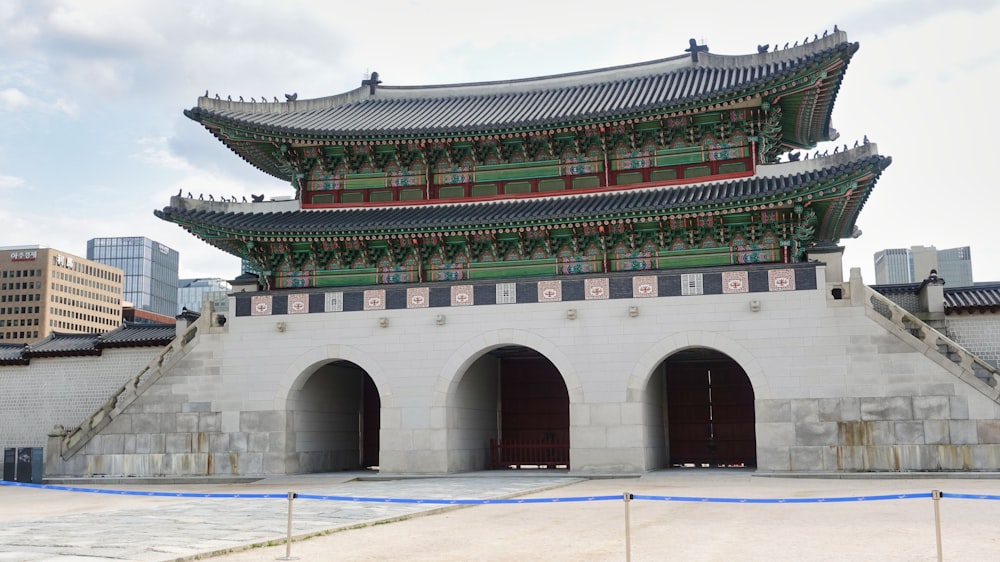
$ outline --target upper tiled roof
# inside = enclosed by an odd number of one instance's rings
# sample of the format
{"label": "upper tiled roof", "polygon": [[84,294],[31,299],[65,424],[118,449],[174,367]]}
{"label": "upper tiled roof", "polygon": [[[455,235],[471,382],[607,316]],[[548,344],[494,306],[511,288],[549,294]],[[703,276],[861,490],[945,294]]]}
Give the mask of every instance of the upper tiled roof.
{"label": "upper tiled roof", "polygon": [[[196,107],[184,113],[197,122],[223,124],[251,130],[293,135],[348,137],[427,135],[501,131],[521,128],[557,126],[655,112],[663,112],[757,93],[778,83],[781,78],[806,69],[814,63],[836,59],[847,63],[859,46],[847,41],[846,33],[840,31],[793,48],[740,56],[700,53],[697,63],[688,55],[611,68],[519,80],[435,86],[376,86],[373,94],[368,85],[339,95],[315,99],[274,103],[235,102],[202,96]],[[835,97],[840,81],[840,70],[824,86],[830,98]],[[828,113],[813,120],[828,123]],[[825,114],[830,108],[826,105],[817,109]]]}
{"label": "upper tiled roof", "polygon": [[[430,232],[485,229],[543,223],[576,222],[605,219],[609,216],[647,216],[658,213],[681,212],[709,204],[732,205],[791,194],[797,189],[861,170],[870,171],[876,176],[892,162],[890,158],[878,155],[875,145],[871,143],[829,158],[775,165],[754,177],[727,181],[707,182],[693,185],[658,187],[465,203],[455,202],[377,207],[294,210],[279,212],[231,212],[218,203],[210,204],[176,197],[171,200],[174,205],[154,212],[162,219],[181,224],[209,225],[229,233],[247,233],[285,235],[314,234],[327,236]],[[862,195],[851,203],[855,208],[841,208],[838,213],[853,215],[845,222],[838,217],[824,217],[819,239],[837,240],[851,233],[853,216],[864,202],[869,186],[865,186]],[[822,201],[814,200],[813,205],[822,206]]]}

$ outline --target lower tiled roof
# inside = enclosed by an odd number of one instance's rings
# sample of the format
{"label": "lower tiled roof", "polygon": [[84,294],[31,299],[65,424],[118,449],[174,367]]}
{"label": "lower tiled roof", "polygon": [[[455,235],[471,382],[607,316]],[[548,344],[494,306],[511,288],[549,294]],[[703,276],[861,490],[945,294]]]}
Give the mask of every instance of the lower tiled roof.
{"label": "lower tiled roof", "polygon": [[[229,212],[210,209],[183,199],[174,200],[183,204],[155,211],[156,217],[180,224],[209,226],[233,234],[310,235],[359,235],[509,227],[533,224],[601,220],[611,216],[647,216],[659,213],[685,212],[712,204],[735,205],[792,195],[795,190],[863,170],[874,169],[876,176],[891,163],[891,158],[879,155],[872,150],[854,150],[851,155],[842,155],[827,167],[811,169],[790,175],[758,176],[743,179],[679,186],[654,187],[480,202],[434,202],[429,204],[291,211],[272,213]],[[820,239],[838,240],[844,232],[819,232]],[[853,203],[856,208],[842,210],[849,214],[855,214],[864,202],[865,195]],[[830,228],[839,228],[838,221],[831,221]]]}

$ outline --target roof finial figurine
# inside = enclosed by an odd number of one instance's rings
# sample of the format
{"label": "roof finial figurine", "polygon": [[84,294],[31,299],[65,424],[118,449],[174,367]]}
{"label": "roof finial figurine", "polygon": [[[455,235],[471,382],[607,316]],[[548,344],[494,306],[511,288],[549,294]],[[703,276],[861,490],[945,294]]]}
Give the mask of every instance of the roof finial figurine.
{"label": "roof finial figurine", "polygon": [[177,197],[181,197],[182,195],[183,189],[181,188],[178,192]]}
{"label": "roof finial figurine", "polygon": [[296,101],[297,97],[297,91],[296,93],[290,94],[285,94],[286,101],[290,102],[292,101]]}
{"label": "roof finial figurine", "polygon": [[209,97],[209,91],[207,88],[203,97]]}
{"label": "roof finial figurine", "polygon": [[789,44],[790,43],[786,42],[783,48],[783,49],[787,49],[789,48]]}
{"label": "roof finial figurine", "polygon": [[757,48],[757,52],[761,54],[766,53],[767,53],[771,45],[767,44],[763,44],[765,45],[758,45]]}
{"label": "roof finial figurine", "polygon": [[232,97],[231,95],[227,95],[227,100],[231,102],[232,101]]}
{"label": "roof finial figurine", "polygon": [[240,102],[244,102],[244,100],[243,96],[239,96],[239,100]]}
{"label": "roof finial figurine", "polygon": [[695,39],[691,38],[689,41],[689,48],[684,50],[687,52],[691,52],[692,62],[698,62],[698,52],[708,52],[710,48],[706,45],[698,45]]}
{"label": "roof finial figurine", "polygon": [[868,135],[864,135],[863,139],[863,143],[864,145],[868,145],[869,144],[869,140],[867,136]]}
{"label": "roof finial figurine", "polygon": [[855,140],[853,147],[854,148],[858,148],[859,144],[859,141],[857,140]]}
{"label": "roof finial figurine", "polygon": [[824,30],[823,37],[823,38],[827,37],[828,34],[828,30]]}
{"label": "roof finial figurine", "polygon": [[790,152],[788,155],[788,161],[791,162],[799,161],[800,159],[800,152],[796,151],[797,152]]}
{"label": "roof finial figurine", "polygon": [[216,100],[220,100],[221,98],[219,94],[217,93],[216,92],[215,97]]}
{"label": "roof finial figurine", "polygon": [[194,198],[193,197],[191,192],[189,191],[187,194],[187,198],[190,199]]}
{"label": "roof finial figurine", "polygon": [[275,103],[279,103],[279,101],[277,97],[275,95],[273,98],[273,102]]}
{"label": "roof finial figurine", "polygon": [[839,150],[839,146],[836,146],[834,149],[834,154],[838,154]]}
{"label": "roof finial figurine", "polygon": [[840,31],[837,25],[835,23],[833,30],[834,33],[838,33]]}
{"label": "roof finial figurine", "polygon": [[362,81],[362,86],[369,86],[369,95],[374,95],[377,87],[381,83],[378,72],[372,71],[368,79]]}

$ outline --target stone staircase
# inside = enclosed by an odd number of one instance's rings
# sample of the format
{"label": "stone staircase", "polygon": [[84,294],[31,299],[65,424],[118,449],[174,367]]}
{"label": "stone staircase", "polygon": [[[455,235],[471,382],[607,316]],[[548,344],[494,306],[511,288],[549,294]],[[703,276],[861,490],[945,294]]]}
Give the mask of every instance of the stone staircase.
{"label": "stone staircase", "polygon": [[1000,404],[1000,370],[973,354],[932,326],[869,287],[864,286],[865,294],[864,303],[867,315],[944,367],[951,373],[995,402]]}
{"label": "stone staircase", "polygon": [[[159,379],[196,346],[199,330],[207,330],[210,325],[212,314],[203,314],[199,319],[190,325],[181,333],[138,373],[112,394],[111,398],[85,420],[79,427],[68,429],[57,426],[49,435],[49,450],[58,450],[61,457],[66,460],[72,457],[79,451],[96,435]],[[59,448],[53,449],[57,442]]]}

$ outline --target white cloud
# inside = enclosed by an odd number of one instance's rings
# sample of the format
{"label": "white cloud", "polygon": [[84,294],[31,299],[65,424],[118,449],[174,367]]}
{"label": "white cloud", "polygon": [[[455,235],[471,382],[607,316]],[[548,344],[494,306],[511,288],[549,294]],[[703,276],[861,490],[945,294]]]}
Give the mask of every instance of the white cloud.
{"label": "white cloud", "polygon": [[30,98],[20,90],[15,88],[7,88],[0,91],[0,111],[17,111],[28,107],[32,104]]}
{"label": "white cloud", "polygon": [[25,180],[19,177],[0,175],[0,190],[15,189],[25,185]]}
{"label": "white cloud", "polygon": [[138,149],[137,153],[132,154],[132,158],[144,163],[167,168],[181,170],[190,171],[192,168],[190,164],[182,158],[171,152],[169,145],[169,140],[164,136],[158,137],[150,137],[138,139],[136,142]]}

